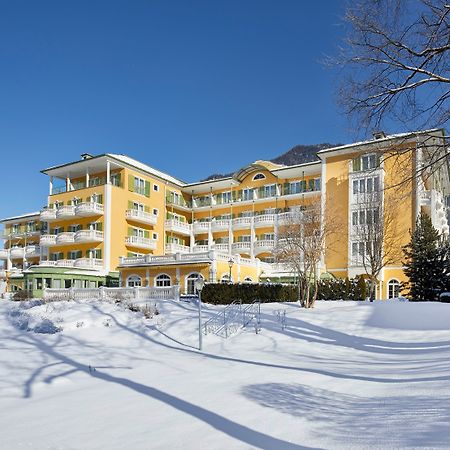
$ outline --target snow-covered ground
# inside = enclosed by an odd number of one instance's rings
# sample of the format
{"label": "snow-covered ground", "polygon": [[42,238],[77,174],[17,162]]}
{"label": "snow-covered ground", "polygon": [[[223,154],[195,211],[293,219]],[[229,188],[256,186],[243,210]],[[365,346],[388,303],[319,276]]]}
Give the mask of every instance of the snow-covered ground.
{"label": "snow-covered ground", "polygon": [[[105,303],[56,303],[35,306],[4,301],[0,305],[0,449],[229,449],[254,448],[282,449],[321,448],[333,449],[402,448],[450,448],[450,304],[387,302],[381,303],[319,302],[314,310],[301,310],[294,304],[266,304],[262,306],[261,332],[257,334],[252,326],[226,340],[213,336],[205,337],[203,354],[197,351],[197,313],[194,305],[169,301],[157,303],[161,313],[150,320],[119,306]],[[287,312],[287,328],[283,331],[274,313],[282,308]],[[221,308],[205,307],[205,318]]]}

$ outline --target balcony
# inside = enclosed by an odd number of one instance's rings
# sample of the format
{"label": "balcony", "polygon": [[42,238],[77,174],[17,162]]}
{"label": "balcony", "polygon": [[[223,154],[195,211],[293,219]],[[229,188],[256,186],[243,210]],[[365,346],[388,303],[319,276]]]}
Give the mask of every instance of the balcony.
{"label": "balcony", "polygon": [[103,215],[104,211],[104,208],[102,204],[94,202],[84,202],[86,203],[81,203],[75,206],[75,215],[78,216],[85,217]]}
{"label": "balcony", "polygon": [[40,215],[40,220],[43,222],[48,222],[55,221],[56,219],[56,214],[57,210],[55,209],[45,208],[41,210]]}
{"label": "balcony", "polygon": [[270,227],[274,226],[276,219],[276,215],[274,214],[263,214],[265,215],[260,215],[255,217],[254,220],[254,224],[255,228],[258,227]]}
{"label": "balcony", "polygon": [[188,223],[184,222],[174,219],[170,219],[165,221],[165,225],[166,231],[168,231],[189,236],[191,232],[191,225]]}
{"label": "balcony", "polygon": [[165,247],[165,253],[168,254],[184,253],[188,253],[190,252],[190,248],[191,247],[180,244],[172,243],[167,243]]}
{"label": "balcony", "polygon": [[155,250],[157,245],[156,240],[138,236],[127,236],[125,239],[125,244],[128,246],[145,249],[151,250]]}
{"label": "balcony", "polygon": [[56,245],[56,235],[52,235],[46,234],[40,236],[40,246],[42,247],[46,247],[54,245]]}
{"label": "balcony", "polygon": [[74,267],[79,268],[97,270],[99,270],[103,269],[103,261],[102,259],[90,258],[79,258],[74,261]]}
{"label": "balcony", "polygon": [[56,210],[56,218],[59,219],[71,218],[75,216],[75,206],[71,205],[67,205],[61,207]]}
{"label": "balcony", "polygon": [[229,229],[230,224],[231,220],[229,219],[222,219],[220,220],[213,220],[211,223],[212,231],[225,231]]}
{"label": "balcony", "polygon": [[11,259],[23,259],[25,253],[24,248],[20,247],[12,247],[10,250],[10,255]]}
{"label": "balcony", "polygon": [[126,216],[127,220],[131,220],[137,222],[143,223],[145,224],[156,225],[157,221],[157,215],[148,212],[131,209],[127,210],[126,211]]}
{"label": "balcony", "polygon": [[193,225],[193,230],[195,234],[201,234],[208,233],[209,231],[210,226],[210,222],[194,222]]}
{"label": "balcony", "polygon": [[193,252],[195,253],[202,252],[207,252],[208,250],[208,245],[195,245],[193,248]]}
{"label": "balcony", "polygon": [[75,232],[63,232],[56,235],[56,245],[66,245],[71,244],[75,242]]}
{"label": "balcony", "polygon": [[225,252],[229,253],[229,244],[227,243],[219,243],[214,245],[214,249],[218,251]]}
{"label": "balcony", "polygon": [[189,212],[192,206],[192,203],[187,201],[182,197],[175,197],[167,196],[166,199],[166,204]]}
{"label": "balcony", "polygon": [[4,249],[0,249],[0,260],[4,260],[8,259],[8,250]]}
{"label": "balcony", "polygon": [[270,252],[274,249],[275,245],[275,241],[273,240],[259,240],[255,242],[254,250],[256,255],[260,253],[269,252]]}
{"label": "balcony", "polygon": [[103,233],[102,231],[92,230],[80,230],[75,233],[74,237],[74,241],[78,243],[98,242],[102,242],[103,240]]}
{"label": "balcony", "polygon": [[232,244],[232,252],[235,253],[246,253],[246,254],[250,253],[251,247],[251,242],[237,242]]}
{"label": "balcony", "polygon": [[253,219],[253,217],[241,217],[233,220],[233,229],[245,229],[250,227]]}
{"label": "balcony", "polygon": [[0,269],[0,279],[5,279],[6,277],[6,270],[2,269]]}

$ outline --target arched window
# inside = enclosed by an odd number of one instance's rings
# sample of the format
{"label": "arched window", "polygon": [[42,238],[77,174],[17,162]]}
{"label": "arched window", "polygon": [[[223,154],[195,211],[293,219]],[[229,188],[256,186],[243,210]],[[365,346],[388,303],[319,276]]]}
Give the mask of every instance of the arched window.
{"label": "arched window", "polygon": [[194,295],[196,294],[195,283],[199,277],[203,279],[203,276],[199,273],[192,273],[186,277],[186,293],[189,295]]}
{"label": "arched window", "polygon": [[140,277],[136,275],[130,275],[127,279],[127,286],[130,287],[139,287],[143,284],[142,283],[141,277]]}
{"label": "arched window", "polygon": [[399,297],[400,293],[400,283],[399,281],[395,279],[391,279],[388,283],[388,298],[390,299]]}
{"label": "arched window", "polygon": [[155,286],[158,287],[167,287],[171,286],[171,277],[166,274],[161,274],[157,276],[155,280]]}
{"label": "arched window", "polygon": [[257,180],[264,179],[266,178],[264,174],[260,173],[258,173],[254,175],[253,180]]}

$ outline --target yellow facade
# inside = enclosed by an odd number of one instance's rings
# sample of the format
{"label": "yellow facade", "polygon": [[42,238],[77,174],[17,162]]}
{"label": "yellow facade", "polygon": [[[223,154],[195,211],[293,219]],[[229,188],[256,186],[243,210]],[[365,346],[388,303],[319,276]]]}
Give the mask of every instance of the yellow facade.
{"label": "yellow facade", "polygon": [[[30,273],[48,268],[49,274],[40,277],[56,276],[49,271],[64,270],[65,277],[86,275],[100,280],[97,284],[109,283],[108,278],[119,280],[125,285],[130,276],[139,277],[141,284],[155,285],[157,275],[164,273],[183,288],[190,274],[199,273],[207,280],[223,281],[229,272],[229,259],[233,260],[232,277],[234,281],[257,281],[262,275],[267,279],[274,270],[274,252],[281,215],[320,202],[324,207],[325,222],[332,222],[339,231],[327,240],[323,260],[318,270],[339,278],[363,275],[365,270],[355,259],[355,248],[359,248],[352,219],[355,212],[354,182],[368,187],[375,183],[382,185],[382,210],[386,221],[389,204],[394,204],[399,211],[390,225],[386,243],[395,248],[395,256],[382,270],[379,278],[378,297],[383,298],[390,296],[389,285],[390,280],[406,281],[402,269],[402,248],[409,240],[409,234],[420,211],[428,212],[438,224],[436,206],[442,201],[442,179],[449,180],[447,171],[440,182],[399,183],[412,175],[419,154],[416,146],[412,151],[398,152],[398,148],[408,148],[420,141],[418,133],[400,138],[396,136],[320,151],[316,162],[291,166],[284,166],[265,161],[256,161],[227,178],[188,184],[123,155],[108,154],[96,156],[84,155],[82,160],[43,170],[50,178],[50,191],[44,210],[33,215],[4,220],[5,249],[0,256],[6,263],[0,273],[12,285],[12,271]],[[381,165],[366,171],[353,162],[366,163],[371,154],[381,159]],[[23,258],[16,247],[30,248]],[[448,233],[448,224],[438,222],[442,232]],[[36,229],[35,233],[20,234],[27,227]],[[191,255],[184,261],[173,255]],[[442,139],[442,132],[435,131],[436,139]],[[35,246],[40,250],[33,253],[30,246]],[[17,275],[16,287],[22,282]],[[212,258],[209,263],[201,259]]]}

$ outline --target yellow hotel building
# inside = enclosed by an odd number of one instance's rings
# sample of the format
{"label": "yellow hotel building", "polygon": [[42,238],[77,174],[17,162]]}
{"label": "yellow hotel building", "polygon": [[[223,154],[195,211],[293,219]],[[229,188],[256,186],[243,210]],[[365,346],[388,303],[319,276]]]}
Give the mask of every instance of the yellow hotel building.
{"label": "yellow hotel building", "polygon": [[327,241],[323,259],[317,269],[319,273],[339,278],[352,277],[365,273],[361,260],[364,256],[364,244],[358,234],[358,226],[367,214],[361,211],[361,199],[376,192],[382,209],[394,191],[396,195],[395,231],[400,237],[396,242],[396,257],[381,272],[377,298],[387,298],[398,293],[398,283],[406,280],[402,268],[402,248],[409,240],[409,234],[420,211],[430,214],[434,225],[441,233],[448,234],[446,199],[449,192],[449,172],[447,162],[442,160],[430,175],[416,178],[411,176],[444,141],[443,129],[390,136],[378,135],[373,140],[322,150],[314,162],[284,167],[267,161],[257,161],[243,168],[230,177],[194,183],[186,183],[129,157],[117,154],[83,155],[80,160],[42,170],[49,178],[49,194],[45,207],[38,212],[1,220],[5,244],[0,253],[0,293],[25,289],[40,297],[44,288],[116,286],[180,286],[181,292],[193,293],[195,279],[200,275],[209,281],[227,281],[244,282],[266,280],[291,282],[294,276],[285,265],[276,263],[273,254],[281,224],[286,216],[310,203],[321,202],[328,221],[339,223],[339,234]]}

